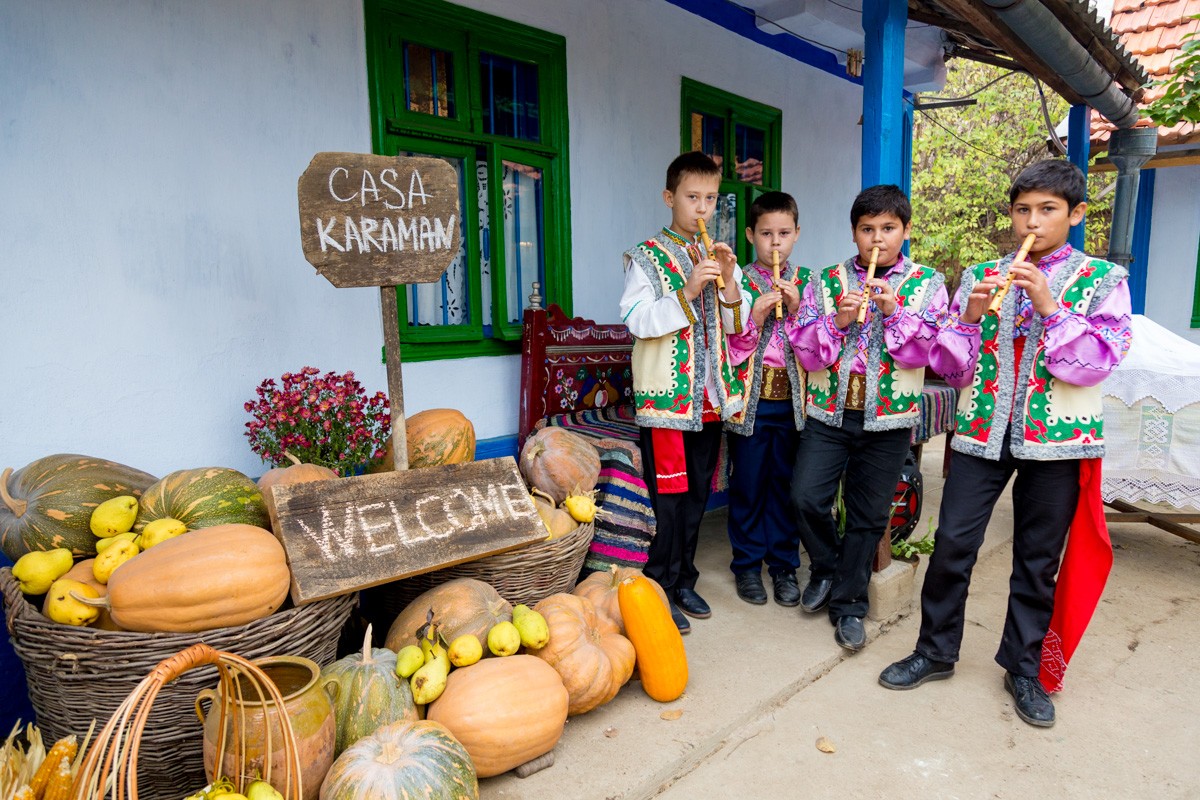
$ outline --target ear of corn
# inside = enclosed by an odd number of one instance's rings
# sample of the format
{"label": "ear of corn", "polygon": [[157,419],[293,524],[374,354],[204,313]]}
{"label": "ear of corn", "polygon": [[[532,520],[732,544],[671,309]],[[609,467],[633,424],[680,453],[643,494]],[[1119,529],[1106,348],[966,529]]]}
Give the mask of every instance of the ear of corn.
{"label": "ear of corn", "polygon": [[28,784],[23,784],[12,796],[12,800],[36,800],[33,790]]}
{"label": "ear of corn", "polygon": [[65,758],[70,770],[70,762],[75,756],[77,749],[77,738],[73,734],[65,737],[56,742],[48,753],[30,782],[35,798],[44,799],[47,786],[59,767],[61,761]]}
{"label": "ear of corn", "polygon": [[42,800],[69,800],[73,782],[71,761],[69,757],[65,756],[58,759],[58,763],[48,781]]}

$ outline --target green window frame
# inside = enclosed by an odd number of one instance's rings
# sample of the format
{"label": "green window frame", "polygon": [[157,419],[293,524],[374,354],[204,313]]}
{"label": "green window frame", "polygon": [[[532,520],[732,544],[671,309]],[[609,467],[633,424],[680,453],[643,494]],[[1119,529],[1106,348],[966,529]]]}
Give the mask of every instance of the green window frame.
{"label": "green window frame", "polygon": [[[420,324],[415,287],[397,286],[397,304],[404,361],[419,361],[519,353],[522,327],[521,314],[528,301],[530,275],[523,271],[521,284],[513,286],[522,264],[507,254],[533,250],[542,277],[540,291],[544,303],[557,303],[569,316],[572,312],[572,292],[565,37],[439,0],[364,0],[373,153],[388,155],[407,153],[438,156],[461,162],[465,257],[463,279],[467,294],[457,311],[465,314],[465,322]],[[483,70],[496,57],[536,76],[536,108],[519,116],[517,103],[507,108],[527,129],[511,136],[487,131],[487,120],[496,118],[496,95],[486,97]],[[518,183],[521,175],[530,175],[538,242],[505,241],[505,174]],[[416,70],[428,70],[429,83],[416,101]],[[486,209],[486,238],[481,235],[481,209]],[[410,66],[409,55],[419,51],[418,66]],[[414,111],[409,104],[420,104],[432,110]],[[485,312],[490,313],[491,323],[484,325]]]}
{"label": "green window frame", "polygon": [[[746,224],[746,212],[750,204],[762,193],[780,189],[782,114],[781,110],[684,77],[681,86],[681,152],[699,149],[718,152],[721,156],[722,177],[718,213],[732,200],[735,209],[733,230],[716,230],[713,236],[727,242],[737,252],[739,263],[749,263],[754,257],[751,246],[743,234]],[[739,141],[739,136],[750,131],[762,133],[761,183],[740,177],[736,155],[747,145]],[[708,130],[697,130],[700,117],[708,123],[721,122],[720,131],[710,137]],[[702,145],[698,137],[708,141],[708,148]]]}

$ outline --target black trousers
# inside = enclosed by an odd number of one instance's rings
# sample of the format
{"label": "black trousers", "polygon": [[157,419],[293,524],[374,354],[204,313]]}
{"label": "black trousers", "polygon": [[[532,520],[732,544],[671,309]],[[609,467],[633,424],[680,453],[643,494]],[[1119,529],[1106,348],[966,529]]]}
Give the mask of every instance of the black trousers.
{"label": "black trousers", "polygon": [[643,427],[639,430],[644,474],[656,517],[656,533],[650,545],[644,574],[658,582],[670,596],[679,588],[694,588],[699,574],[694,564],[700,526],[711,490],[712,478],[718,460],[722,430],[722,422],[704,423],[702,430],[682,432],[689,489],[685,493],[659,494],[656,487],[651,429]]}
{"label": "black trousers", "polygon": [[[863,430],[863,411],[845,411],[840,429],[809,417],[801,438],[792,480],[792,499],[799,517],[801,540],[810,557],[810,573],[813,580],[832,579],[833,583],[828,610],[832,621],[844,616],[864,617],[868,609],[867,591],[872,560],[888,521],[892,498],[911,442],[911,428],[880,431]],[[845,537],[838,538],[836,521],[830,513],[844,472]]]}
{"label": "black trousers", "polygon": [[1052,613],[1056,574],[1066,537],[1079,497],[1079,460],[1043,461],[1020,459],[1011,455],[1007,435],[999,461],[992,461],[954,451],[940,509],[936,541],[922,589],[922,616],[917,651],[931,660],[957,662],[963,631],[969,582],[995,503],[1015,471],[1012,495],[1014,521],[1012,570],[1006,619],[996,662],[1015,675],[1038,676],[1042,646]]}
{"label": "black trousers", "polygon": [[792,402],[788,400],[760,400],[757,407],[753,435],[747,436],[730,433],[727,438],[732,471],[729,484],[729,516],[728,531],[732,552],[731,570],[735,574],[760,571],[764,561],[771,576],[794,572],[800,567],[799,544],[799,526],[789,499],[792,475],[800,434],[796,429]]}

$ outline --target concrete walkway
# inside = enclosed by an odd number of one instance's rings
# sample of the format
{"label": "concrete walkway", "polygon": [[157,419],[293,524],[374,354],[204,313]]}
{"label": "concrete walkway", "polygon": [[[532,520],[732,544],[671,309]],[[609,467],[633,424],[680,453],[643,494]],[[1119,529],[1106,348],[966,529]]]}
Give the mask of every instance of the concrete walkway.
{"label": "concrete walkway", "polygon": [[[708,515],[701,535],[699,590],[715,609],[713,619],[695,622],[685,641],[691,670],[688,690],[680,700],[665,705],[651,701],[634,681],[609,705],[569,720],[553,767],[522,780],[510,774],[481,781],[484,800],[556,797],[584,800],[723,797],[936,798],[1117,797],[1200,798],[1200,620],[1200,547],[1145,525],[1112,526],[1116,562],[1104,598],[1068,672],[1066,690],[1055,697],[1059,723],[1049,730],[1031,728],[1016,717],[993,658],[1003,622],[1011,555],[1011,512],[1007,497],[997,507],[973,581],[961,661],[955,678],[908,692],[889,692],[875,682],[881,668],[912,651],[919,619],[916,611],[887,629],[868,622],[869,646],[853,656],[835,645],[828,618],[774,605],[751,606],[737,599],[728,567],[729,551],[723,512]],[[923,467],[926,484],[924,517],[935,516],[940,496],[941,442],[937,439],[927,450]],[[836,752],[821,752],[818,739]]]}

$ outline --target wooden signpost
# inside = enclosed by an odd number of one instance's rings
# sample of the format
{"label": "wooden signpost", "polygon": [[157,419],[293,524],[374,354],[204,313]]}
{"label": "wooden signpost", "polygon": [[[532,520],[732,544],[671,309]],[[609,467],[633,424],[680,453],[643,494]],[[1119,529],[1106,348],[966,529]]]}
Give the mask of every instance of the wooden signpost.
{"label": "wooden signpost", "polygon": [[298,604],[345,593],[543,540],[547,535],[512,458],[408,471],[396,286],[438,281],[460,249],[462,222],[457,174],[448,162],[437,158],[318,152],[297,182],[303,252],[311,265],[336,287],[380,286],[395,473],[272,488],[274,502],[273,527],[285,547],[293,574],[292,599]]}

